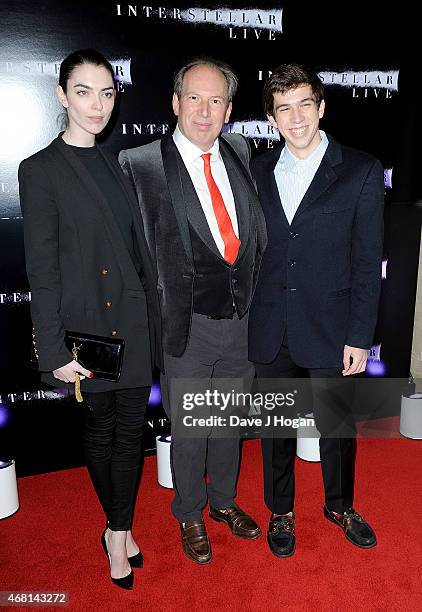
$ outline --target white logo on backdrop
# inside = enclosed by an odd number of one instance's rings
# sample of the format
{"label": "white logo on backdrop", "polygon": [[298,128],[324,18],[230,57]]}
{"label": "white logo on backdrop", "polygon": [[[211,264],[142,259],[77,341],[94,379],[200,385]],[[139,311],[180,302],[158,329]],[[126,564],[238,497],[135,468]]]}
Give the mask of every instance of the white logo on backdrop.
{"label": "white logo on backdrop", "polygon": [[218,26],[227,27],[234,26],[269,30],[282,33],[282,9],[269,9],[264,10],[252,9],[236,9],[225,7],[214,9],[209,9],[198,7],[181,11],[181,18],[183,21],[199,23],[211,23]]}
{"label": "white logo on backdrop", "polygon": [[[60,61],[24,61],[19,62],[9,61],[0,61],[0,74],[21,75],[32,76],[30,75],[54,77],[58,79],[60,67]],[[114,70],[116,82],[128,85],[132,85],[131,72],[131,58],[120,58],[118,59],[108,59]]]}
{"label": "white logo on backdrop", "polygon": [[31,301],[31,293],[27,291],[20,291],[18,292],[0,292],[0,305],[11,304],[16,304],[27,303]]}
{"label": "white logo on backdrop", "polygon": [[279,8],[271,9],[231,8],[222,6],[210,8],[202,7],[181,8],[175,7],[162,7],[143,6],[135,4],[115,4],[117,17],[134,17],[164,22],[176,21],[200,25],[209,24],[227,29],[230,39],[243,39],[252,38],[270,40],[276,40],[276,35],[283,34],[282,18],[284,10]]}
{"label": "white logo on backdrop", "polygon": [[393,168],[385,168],[384,171],[384,184],[387,189],[391,189],[392,187],[392,178]]}
{"label": "white logo on backdrop", "polygon": [[[398,86],[399,70],[392,69],[385,71],[374,70],[362,71],[357,71],[347,70],[339,72],[337,71],[322,71],[318,73],[324,85],[328,87],[332,86],[345,88],[349,90],[353,98],[360,98],[391,99],[394,93],[398,91]],[[272,71],[260,69],[257,74],[259,81],[265,81],[272,73]]]}
{"label": "white logo on backdrop", "polygon": [[370,88],[383,89],[391,91],[398,91],[398,80],[399,70],[383,71],[373,71],[346,71],[340,72],[328,71],[318,72],[323,83],[328,86],[330,85],[351,88]]}

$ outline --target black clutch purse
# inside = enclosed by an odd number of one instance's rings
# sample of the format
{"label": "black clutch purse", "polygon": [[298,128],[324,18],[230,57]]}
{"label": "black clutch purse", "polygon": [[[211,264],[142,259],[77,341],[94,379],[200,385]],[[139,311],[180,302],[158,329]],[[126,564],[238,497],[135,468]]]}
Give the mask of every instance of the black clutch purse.
{"label": "black clutch purse", "polygon": [[102,379],[118,383],[121,373],[125,341],[122,339],[110,338],[106,337],[70,331],[66,331],[65,340],[66,346],[80,365],[94,373],[94,378],[98,379]]}
{"label": "black clutch purse", "polygon": [[[118,382],[121,374],[122,365],[125,341],[123,339],[111,338],[96,335],[67,331],[65,332],[65,344],[75,360],[83,367],[93,372],[95,378],[107,380],[113,382]],[[33,341],[32,344],[31,365],[34,369],[38,369],[38,356],[36,343],[35,330],[33,330],[32,337]]]}

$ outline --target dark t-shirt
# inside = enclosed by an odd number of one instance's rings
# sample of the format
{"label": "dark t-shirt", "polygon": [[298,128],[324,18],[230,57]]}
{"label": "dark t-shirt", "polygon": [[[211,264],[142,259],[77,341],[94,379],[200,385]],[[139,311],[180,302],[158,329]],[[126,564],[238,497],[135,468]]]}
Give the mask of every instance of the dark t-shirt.
{"label": "dark t-shirt", "polygon": [[134,229],[132,212],[124,192],[106,162],[103,158],[96,146],[90,147],[79,147],[67,145],[77,155],[79,159],[84,165],[107,201],[114,215],[115,219],[139,276],[142,278],[142,267],[138,244]]}

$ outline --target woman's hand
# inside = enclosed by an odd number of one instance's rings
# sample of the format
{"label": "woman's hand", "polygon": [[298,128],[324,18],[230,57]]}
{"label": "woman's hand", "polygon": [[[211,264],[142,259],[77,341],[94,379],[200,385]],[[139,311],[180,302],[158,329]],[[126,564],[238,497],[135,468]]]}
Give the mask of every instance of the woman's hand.
{"label": "woman's hand", "polygon": [[74,360],[69,363],[53,371],[54,377],[64,382],[69,383],[74,383],[76,378],[76,372],[85,377],[93,378],[94,374],[88,370],[84,368],[78,363]]}

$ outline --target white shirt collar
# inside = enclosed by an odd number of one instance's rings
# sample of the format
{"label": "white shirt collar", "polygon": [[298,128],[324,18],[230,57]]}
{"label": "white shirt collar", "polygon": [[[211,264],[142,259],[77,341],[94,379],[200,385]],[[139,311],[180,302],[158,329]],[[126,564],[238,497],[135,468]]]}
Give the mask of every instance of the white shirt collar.
{"label": "white shirt collar", "polygon": [[218,137],[214,142],[211,148],[207,151],[203,151],[189,140],[181,131],[178,125],[177,125],[173,133],[173,139],[186,166],[187,165],[193,163],[203,154],[207,152],[211,152],[211,162],[213,158],[218,159],[220,158]]}
{"label": "white shirt collar", "polygon": [[304,159],[297,158],[290,150],[287,144],[283,147],[278,163],[282,164],[285,170],[289,171],[293,171],[298,167],[310,166],[322,159],[328,145],[328,139],[324,131],[319,130],[321,141],[311,154]]}

